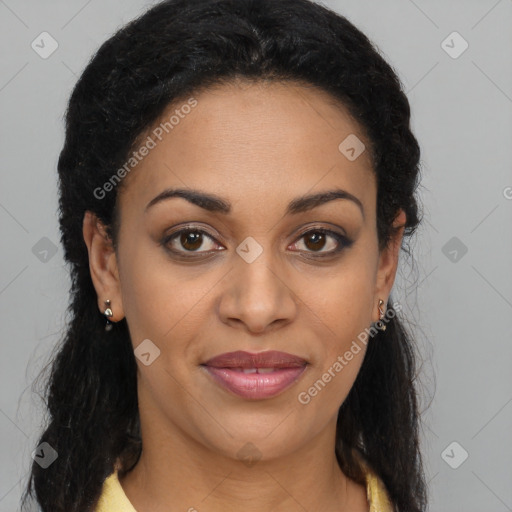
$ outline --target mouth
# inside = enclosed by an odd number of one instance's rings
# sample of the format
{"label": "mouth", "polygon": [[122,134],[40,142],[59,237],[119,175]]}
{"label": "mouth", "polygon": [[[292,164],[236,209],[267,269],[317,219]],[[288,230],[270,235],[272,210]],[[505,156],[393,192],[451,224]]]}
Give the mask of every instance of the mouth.
{"label": "mouth", "polygon": [[225,353],[210,359],[201,365],[217,384],[229,392],[241,397],[254,400],[270,398],[281,394],[300,378],[309,364],[305,359],[291,354],[275,351],[267,351],[254,354],[242,351]]}

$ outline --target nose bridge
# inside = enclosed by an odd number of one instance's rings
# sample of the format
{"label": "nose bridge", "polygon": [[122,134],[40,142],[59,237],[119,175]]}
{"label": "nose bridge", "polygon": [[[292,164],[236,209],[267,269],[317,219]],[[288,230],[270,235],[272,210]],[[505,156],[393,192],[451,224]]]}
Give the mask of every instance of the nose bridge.
{"label": "nose bridge", "polygon": [[238,292],[241,299],[242,295],[246,300],[253,300],[265,299],[267,303],[278,300],[282,293],[283,284],[279,274],[279,259],[273,254],[273,250],[269,247],[264,248],[257,242],[253,239],[245,241],[237,248],[238,258],[235,258],[235,271],[238,277]]}
{"label": "nose bridge", "polygon": [[229,299],[224,300],[221,312],[225,318],[235,318],[240,320],[252,330],[262,330],[268,325],[278,320],[288,320],[295,314],[295,304],[290,288],[286,284],[284,276],[280,275],[281,264],[282,260],[269,248],[265,248],[255,240],[251,239],[243,242],[238,246],[233,269],[229,282]]}

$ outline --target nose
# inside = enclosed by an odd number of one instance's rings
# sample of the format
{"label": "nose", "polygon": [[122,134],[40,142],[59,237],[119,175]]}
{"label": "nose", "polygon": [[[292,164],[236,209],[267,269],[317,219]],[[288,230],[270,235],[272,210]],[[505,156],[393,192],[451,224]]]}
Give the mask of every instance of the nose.
{"label": "nose", "polygon": [[234,260],[234,267],[227,277],[228,284],[223,291],[219,306],[219,314],[223,322],[234,326],[238,324],[252,333],[260,334],[288,324],[293,321],[297,313],[297,304],[293,289],[291,273],[283,271],[283,266],[273,261],[269,251],[263,251],[258,258],[250,263],[238,257]]}

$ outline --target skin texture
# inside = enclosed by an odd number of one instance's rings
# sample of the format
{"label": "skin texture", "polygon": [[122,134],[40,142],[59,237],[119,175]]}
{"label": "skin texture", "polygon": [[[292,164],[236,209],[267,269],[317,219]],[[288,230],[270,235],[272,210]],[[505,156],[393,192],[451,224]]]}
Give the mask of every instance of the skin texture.
{"label": "skin texture", "polygon": [[[114,323],[126,316],[133,348],[148,338],[162,351],[149,367],[138,361],[138,393],[144,451],[136,467],[120,481],[137,512],[180,510],[236,511],[368,511],[365,488],[346,478],[336,462],[334,447],[337,414],[356,377],[364,357],[365,347],[305,406],[296,397],[311,387],[363,331],[379,319],[378,300],[387,301],[395,276],[406,214],[401,211],[394,224],[402,227],[387,248],[379,254],[376,224],[377,188],[367,151],[351,162],[337,148],[350,133],[365,141],[364,133],[343,108],[321,90],[289,83],[237,83],[213,87],[195,97],[199,104],[155,146],[124,181],[120,194],[120,228],[118,252],[114,252],[101,224],[88,211],[84,218],[84,239],[89,250],[90,268],[101,312],[107,298],[111,300]],[[298,355],[310,363],[302,377],[280,395],[266,400],[245,400],[217,386],[199,365],[213,356],[235,350],[259,351],[278,350]],[[166,187],[191,188],[218,195],[231,203],[231,214],[211,213],[181,198],[166,199],[145,211],[146,205]],[[293,198],[340,187],[357,197],[364,206],[364,216],[354,202],[340,198],[302,213],[285,216],[285,208]],[[215,239],[182,246],[179,236],[166,244],[185,255],[181,258],[166,251],[161,240],[187,224],[204,230]],[[314,256],[335,249],[339,243],[329,235],[324,244],[311,241],[311,229],[323,227],[345,235],[354,242],[335,256],[315,261]],[[247,264],[235,250],[250,235],[264,250],[256,260]],[[236,454],[250,441],[262,457],[251,466],[241,461]],[[187,262],[187,254],[210,253]],[[175,105],[161,118],[168,118]]]}

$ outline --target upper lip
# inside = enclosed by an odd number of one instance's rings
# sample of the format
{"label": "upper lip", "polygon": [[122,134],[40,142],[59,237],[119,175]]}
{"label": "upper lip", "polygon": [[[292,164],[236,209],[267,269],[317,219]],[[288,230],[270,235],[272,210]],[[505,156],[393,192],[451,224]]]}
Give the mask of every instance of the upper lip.
{"label": "upper lip", "polygon": [[301,367],[306,365],[307,361],[300,357],[288,353],[277,351],[267,351],[256,353],[251,353],[244,351],[235,351],[233,352],[223,353],[208,360],[202,365],[220,368],[280,368]]}

